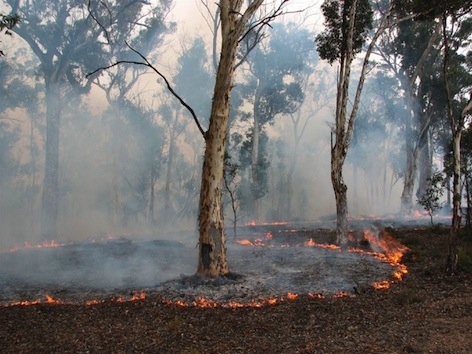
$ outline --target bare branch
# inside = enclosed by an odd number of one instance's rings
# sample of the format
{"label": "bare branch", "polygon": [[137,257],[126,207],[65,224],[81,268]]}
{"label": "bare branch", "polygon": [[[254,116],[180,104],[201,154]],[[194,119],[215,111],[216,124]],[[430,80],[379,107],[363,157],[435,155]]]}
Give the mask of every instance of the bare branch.
{"label": "bare branch", "polygon": [[[111,45],[111,42],[108,31],[94,15],[91,6],[91,1],[89,0],[87,6],[88,11],[93,20],[100,26],[103,31],[107,41],[107,44]],[[105,7],[108,11],[111,18],[111,13],[109,9],[102,1],[101,3],[106,6]],[[111,24],[111,19],[110,21],[110,26]]]}
{"label": "bare branch", "polygon": [[88,74],[85,76],[87,77],[91,76],[101,71],[110,69],[116,66],[123,64],[128,64],[139,65],[147,67],[154,71],[157,75],[163,79],[169,92],[188,110],[196,124],[198,129],[204,138],[206,136],[205,132],[200,123],[197,116],[192,107],[187,104],[180,95],[177,94],[170,84],[165,75],[160,72],[156,67],[149,62],[147,58],[138,51],[130,46],[127,42],[126,44],[129,49],[138,55],[143,61],[121,60],[107,66],[99,68]]}

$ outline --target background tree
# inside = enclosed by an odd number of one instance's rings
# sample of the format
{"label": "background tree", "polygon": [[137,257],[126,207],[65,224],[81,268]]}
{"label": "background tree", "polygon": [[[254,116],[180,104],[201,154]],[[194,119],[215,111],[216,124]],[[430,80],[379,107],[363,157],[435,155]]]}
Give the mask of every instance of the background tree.
{"label": "background tree", "polygon": [[[451,63],[452,59],[451,53],[454,46],[458,49],[462,46],[457,41],[455,46],[453,42],[453,37],[465,29],[470,35],[470,18],[468,18],[472,9],[472,2],[469,1],[468,5],[459,7],[443,7],[441,17],[443,48],[444,52],[443,67],[443,73],[444,83],[447,100],[447,109],[452,137],[453,167],[453,199],[452,222],[448,245],[449,245],[449,251],[446,263],[445,272],[449,275],[454,274],[457,270],[458,258],[457,241],[461,220],[462,209],[461,208],[461,164],[462,160],[461,155],[461,145],[462,133],[465,128],[466,120],[472,113],[472,85],[462,88],[463,91],[467,89],[469,96],[468,102],[463,106],[462,110],[458,110],[451,87],[450,77],[457,73],[450,69],[454,67]],[[462,23],[461,18],[466,18]],[[467,54],[470,55],[470,48]]]}
{"label": "background tree", "polygon": [[253,220],[259,220],[259,200],[267,193],[267,174],[265,170],[268,166],[264,145],[259,142],[266,126],[273,123],[276,116],[281,115],[293,114],[299,109],[305,97],[303,90],[316,62],[312,34],[306,29],[297,27],[294,23],[288,24],[277,23],[272,26],[269,38],[250,51],[246,58],[251,76],[247,79],[248,83],[244,85],[243,91],[247,101],[252,104],[251,129],[248,133],[248,143],[244,144],[242,148],[249,148],[251,154],[249,179],[251,202],[251,208],[250,212],[253,216]]}
{"label": "background tree", "polygon": [[[439,40],[439,26],[434,22],[420,22],[413,18],[400,22],[396,28],[397,34],[395,39],[385,45],[395,53],[394,61],[389,61],[388,65],[394,72],[404,93],[404,98],[407,109],[404,126],[405,146],[405,166],[403,174],[404,183],[401,199],[402,215],[411,215],[413,204],[414,187],[418,174],[418,158],[422,150],[422,166],[428,163],[428,153],[425,149],[428,145],[428,137],[431,124],[431,115],[428,111],[428,107],[431,103],[429,90],[427,68],[433,65],[437,55],[437,44]],[[406,4],[402,2],[397,4],[395,8],[399,16],[406,16],[411,14],[411,2]],[[422,172],[431,173],[431,168],[427,168]],[[422,175],[423,181],[430,177]],[[397,62],[401,63],[399,67],[394,67]],[[421,185],[420,190],[425,189]]]}
{"label": "background tree", "polygon": [[[148,210],[145,214],[147,219],[152,225],[155,221],[155,205],[156,193],[155,188],[160,168],[162,153],[162,141],[156,121],[158,114],[143,106],[142,99],[137,99],[136,87],[140,78],[147,74],[145,68],[141,66],[122,65],[104,72],[93,83],[104,91],[109,106],[104,115],[110,133],[111,167],[113,174],[112,180],[113,221],[116,226],[120,219],[127,218],[127,212],[137,208],[125,205],[131,199],[121,193],[135,190],[137,186],[131,187],[130,183],[138,170],[128,168],[133,164],[123,158],[131,148],[131,155],[137,152],[132,148],[136,144],[140,145],[141,152],[146,155],[145,151],[152,142],[142,139],[146,137],[155,140],[154,155],[134,157],[144,159],[153,167],[147,172],[149,185],[140,192],[149,194],[149,199],[145,198]],[[157,59],[160,55],[159,50],[163,44],[165,37],[175,31],[175,23],[167,21],[167,17],[172,6],[172,1],[162,1],[151,7],[145,7],[146,11],[144,18],[142,5],[134,7],[129,12],[126,18],[120,19],[120,31],[107,31],[106,36],[110,38],[108,60],[120,60],[132,58],[136,55],[131,48],[150,58]],[[141,137],[136,141],[122,138],[134,130]],[[145,124],[150,130],[146,132],[137,126]],[[101,25],[101,21],[97,16],[96,21]]]}
{"label": "background tree", "polygon": [[[368,1],[364,0],[341,1],[327,0],[322,3],[322,11],[325,18],[326,29],[316,37],[317,49],[321,58],[326,60],[331,64],[338,60],[339,66],[336,102],[335,125],[332,134],[331,159],[331,178],[336,200],[337,224],[337,240],[339,244],[346,244],[348,227],[347,222],[347,187],[344,182],[342,170],[351,138],[363,83],[370,52],[366,54],[356,96],[351,113],[347,115],[347,107],[351,74],[351,66],[356,54],[360,52],[367,38],[367,34],[372,25],[373,13]],[[372,40],[371,44],[376,42]]]}
{"label": "background tree", "polygon": [[[19,2],[15,0],[6,0],[14,13],[18,13],[22,20],[13,30],[23,38],[40,62],[39,71],[45,84],[46,126],[45,168],[42,195],[41,237],[48,239],[56,239],[59,198],[59,148],[61,115],[64,108],[83,94],[89,92],[94,76],[84,80],[85,74],[101,63],[105,63],[105,53],[104,42],[114,37],[107,36],[106,31],[119,30],[124,25],[129,23],[127,16],[134,13],[136,6],[140,9],[145,5],[139,1],[87,3],[75,0],[64,0],[57,2],[42,1],[26,2]],[[101,18],[102,27],[97,23],[96,18]]]}

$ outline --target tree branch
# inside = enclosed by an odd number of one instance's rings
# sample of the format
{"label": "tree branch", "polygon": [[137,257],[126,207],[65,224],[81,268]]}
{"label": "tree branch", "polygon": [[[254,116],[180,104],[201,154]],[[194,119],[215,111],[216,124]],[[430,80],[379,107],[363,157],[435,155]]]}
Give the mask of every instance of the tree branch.
{"label": "tree branch", "polygon": [[149,62],[147,58],[138,51],[130,46],[127,42],[126,44],[129,49],[138,55],[143,61],[121,60],[107,66],[99,68],[90,73],[85,76],[88,77],[104,70],[107,70],[119,65],[124,64],[128,64],[139,65],[147,67],[154,71],[157,75],[163,79],[169,92],[188,110],[197,126],[198,129],[204,138],[206,134],[205,131],[201,125],[195,112],[192,107],[187,104],[180,95],[177,94],[170,84],[165,75],[161,73],[158,69]]}

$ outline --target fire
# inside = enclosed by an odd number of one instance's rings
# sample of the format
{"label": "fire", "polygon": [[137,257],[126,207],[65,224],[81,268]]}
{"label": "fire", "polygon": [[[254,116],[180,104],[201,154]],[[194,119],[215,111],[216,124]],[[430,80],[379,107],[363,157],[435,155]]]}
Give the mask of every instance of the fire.
{"label": "fire", "polygon": [[51,296],[46,294],[45,296],[46,298],[46,303],[51,304],[59,304],[62,302],[58,299],[55,299]]}
{"label": "fire", "polygon": [[50,304],[62,304],[62,302],[58,299],[56,299],[51,296],[47,294],[46,294],[44,299],[30,300],[18,301],[10,303],[8,306],[28,306],[45,303]]}
{"label": "fire", "polygon": [[257,222],[256,220],[252,220],[252,221],[247,222],[243,225],[248,226],[273,226],[282,225],[286,225],[289,223],[284,221],[266,222]]}
{"label": "fire", "polygon": [[241,245],[246,246],[254,246],[254,244],[250,241],[248,239],[244,239],[242,240],[237,240],[236,242]]}
{"label": "fire", "polygon": [[[170,305],[175,305],[181,307],[189,307],[212,308],[220,307],[225,308],[260,308],[266,306],[272,306],[285,301],[291,301],[296,300],[299,296],[299,294],[289,292],[284,296],[269,298],[264,298],[247,302],[230,301],[227,303],[219,303],[215,301],[201,297],[191,302],[185,302],[179,299],[175,301],[163,298],[162,303]],[[322,298],[321,294],[320,296],[313,295],[312,298]]]}
{"label": "fire", "polygon": [[65,245],[67,245],[53,240],[49,241],[47,241],[47,240],[37,244],[33,244],[29,242],[25,241],[22,246],[16,246],[8,250],[7,252],[17,252],[23,249],[33,249],[48,248],[52,248],[61,247]]}
{"label": "fire", "polygon": [[311,238],[307,241],[305,241],[304,246],[309,247],[314,247],[326,249],[334,250],[338,250],[342,249],[338,246],[333,244],[323,244],[317,243]]}
{"label": "fire", "polygon": [[375,289],[388,289],[390,286],[390,282],[388,281],[381,281],[377,282],[373,282],[372,285]]}
{"label": "fire", "polygon": [[[381,237],[370,230],[365,230],[363,233],[364,240],[368,242],[373,251],[370,251],[358,248],[349,248],[348,252],[360,253],[374,257],[383,262],[388,263],[394,268],[392,275],[394,279],[398,281],[402,280],[404,275],[408,273],[407,267],[401,263],[403,255],[408,249],[407,247],[403,245],[386,232],[383,232],[382,237]],[[272,233],[268,232],[264,239],[258,238],[252,241],[246,239],[244,240],[238,240],[237,243],[244,246],[266,246],[264,241],[271,240],[273,237]],[[312,237],[303,243],[303,246],[308,247],[313,247],[332,250],[341,251],[341,247],[334,244],[325,244],[317,243]],[[385,289],[390,287],[391,282],[386,280],[386,281],[373,282],[372,286],[377,289]],[[301,244],[290,245],[288,244],[282,244],[277,247],[283,248],[295,246],[301,246]],[[345,294],[339,294],[336,296],[340,297],[345,296]],[[273,245],[268,246],[273,247]]]}
{"label": "fire", "polygon": [[[47,294],[46,294],[44,300],[42,299],[27,301],[21,301],[13,302],[5,306],[29,306],[39,304],[62,304],[77,305],[77,303],[71,302],[66,302]],[[130,298],[126,298],[120,297],[110,299],[107,301],[121,303],[122,302],[128,302],[142,300],[146,300],[146,295],[144,291],[142,291],[133,294]],[[89,306],[105,303],[107,300],[103,299],[92,299],[84,301],[84,305]]]}
{"label": "fire", "polygon": [[138,292],[140,293],[133,294],[133,295],[130,300],[130,301],[145,300],[146,296],[145,292]]}
{"label": "fire", "polygon": [[273,236],[271,232],[267,232],[267,233],[264,238],[257,238],[252,241],[251,241],[247,239],[238,240],[236,241],[239,245],[246,246],[257,246],[261,247],[266,245],[265,242],[271,240]]}

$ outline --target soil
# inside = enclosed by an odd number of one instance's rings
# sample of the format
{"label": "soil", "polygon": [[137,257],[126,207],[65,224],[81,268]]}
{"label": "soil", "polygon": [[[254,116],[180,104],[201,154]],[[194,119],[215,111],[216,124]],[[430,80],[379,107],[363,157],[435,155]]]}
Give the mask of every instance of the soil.
{"label": "soil", "polygon": [[[235,308],[221,306],[204,308],[192,306],[182,306],[166,301],[161,291],[147,292],[144,299],[122,302],[117,298],[105,297],[95,305],[71,303],[0,306],[0,349],[2,353],[388,353],[472,353],[472,347],[472,274],[462,270],[453,276],[445,277],[443,272],[447,251],[448,228],[410,227],[396,227],[388,230],[389,234],[409,248],[402,262],[409,269],[402,281],[392,283],[388,289],[378,290],[368,287],[358,289],[347,296],[316,298],[300,293],[296,299],[280,301],[273,305]],[[470,236],[466,235],[461,242],[470,245]],[[184,276],[179,283],[192,281]],[[46,287],[57,286],[49,283]],[[237,281],[237,276],[230,281]]]}

